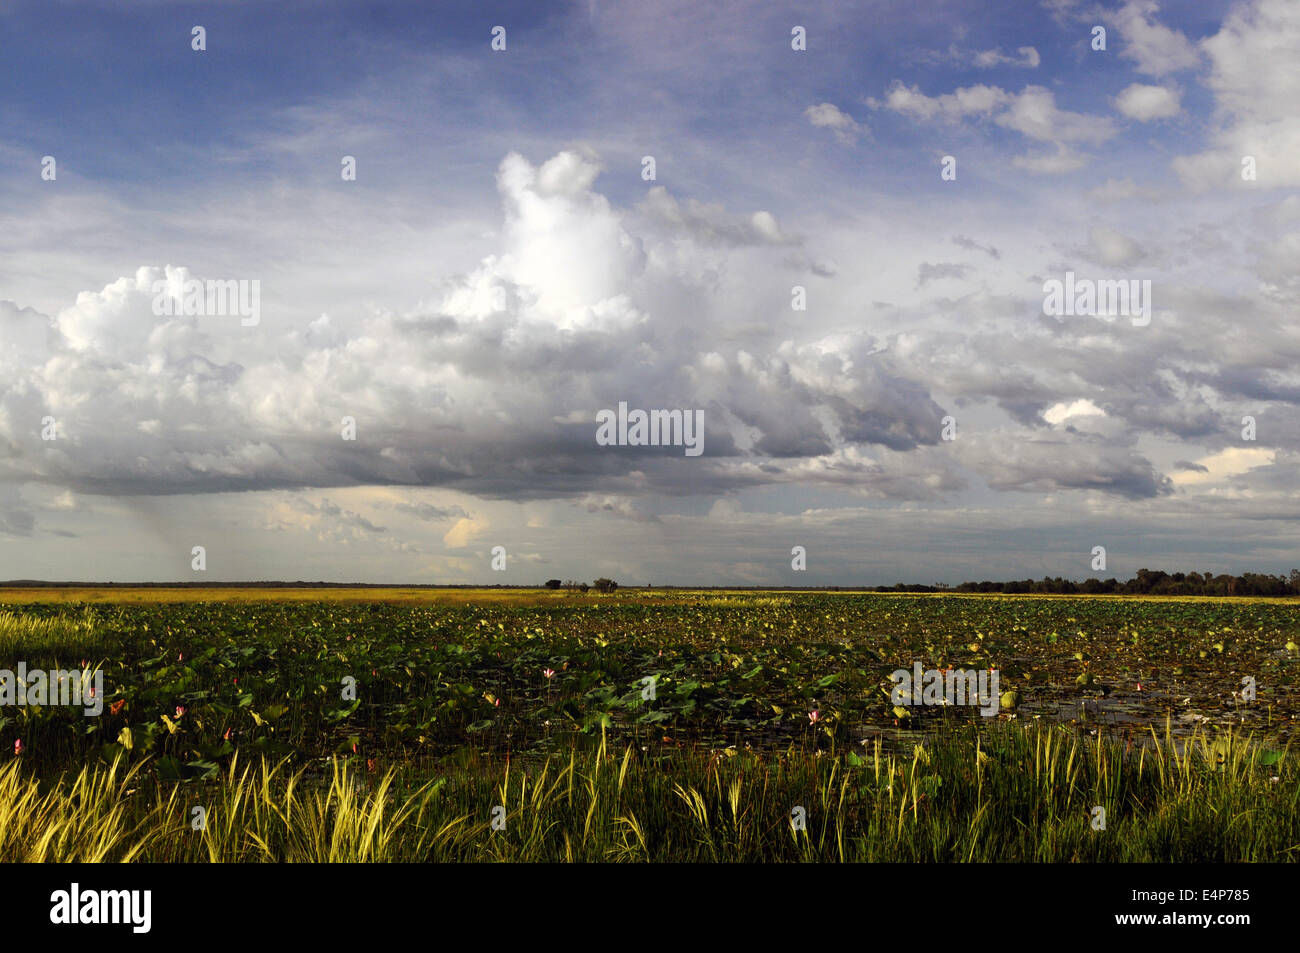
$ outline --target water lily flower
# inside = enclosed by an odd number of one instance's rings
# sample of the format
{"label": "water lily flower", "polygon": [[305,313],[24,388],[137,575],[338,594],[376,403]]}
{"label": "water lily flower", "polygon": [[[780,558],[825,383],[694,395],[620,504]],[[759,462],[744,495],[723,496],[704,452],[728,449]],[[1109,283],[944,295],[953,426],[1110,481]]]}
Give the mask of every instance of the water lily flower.
{"label": "water lily flower", "polygon": [[820,721],[820,711],[821,710],[817,709],[810,712],[808,716],[811,724],[815,724]]}
{"label": "water lily flower", "polygon": [[175,707],[175,717],[178,719],[182,717],[186,712],[186,707],[179,705]]}
{"label": "water lily flower", "polygon": [[21,755],[25,749],[25,746],[20,738],[15,740],[14,745],[14,755]]}
{"label": "water lily flower", "polygon": [[548,680],[553,678],[556,674],[554,670],[550,668],[543,669],[543,674]]}
{"label": "water lily flower", "polygon": [[223,735],[223,740],[229,741],[234,727],[228,727]]}
{"label": "water lily flower", "polygon": [[178,661],[182,661],[183,659],[183,651],[178,653]]}

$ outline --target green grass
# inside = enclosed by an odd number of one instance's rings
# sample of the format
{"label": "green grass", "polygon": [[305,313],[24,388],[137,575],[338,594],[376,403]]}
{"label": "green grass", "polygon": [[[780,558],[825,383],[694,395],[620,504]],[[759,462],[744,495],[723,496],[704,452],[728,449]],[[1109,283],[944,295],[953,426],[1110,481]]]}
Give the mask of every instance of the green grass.
{"label": "green grass", "polygon": [[[1288,861],[1300,850],[1300,793],[1293,761],[1261,766],[1258,748],[1238,738],[1198,736],[1184,744],[1156,736],[1151,747],[1129,749],[1055,726],[1011,724],[984,734],[958,732],[935,738],[906,755],[888,755],[878,746],[854,755],[789,751],[766,755],[743,751],[615,752],[598,742],[532,764],[504,764],[472,758],[429,771],[394,766],[379,774],[342,758],[304,767],[233,759],[218,779],[172,785],[149,778],[146,764],[87,766],[56,785],[43,785],[13,761],[0,771],[0,861],[316,862],[463,861],[947,862],[952,861]],[[804,807],[806,830],[796,831],[790,821],[794,807]],[[1106,810],[1105,830],[1093,830],[1093,807]],[[493,830],[493,807],[503,807],[504,829]],[[196,831],[194,807],[206,808],[206,825]]]}
{"label": "green grass", "polygon": [[79,652],[95,652],[102,648],[102,630],[92,612],[86,611],[79,615],[60,615],[41,617],[0,610],[0,659],[37,657],[55,659],[60,657],[67,658]]}

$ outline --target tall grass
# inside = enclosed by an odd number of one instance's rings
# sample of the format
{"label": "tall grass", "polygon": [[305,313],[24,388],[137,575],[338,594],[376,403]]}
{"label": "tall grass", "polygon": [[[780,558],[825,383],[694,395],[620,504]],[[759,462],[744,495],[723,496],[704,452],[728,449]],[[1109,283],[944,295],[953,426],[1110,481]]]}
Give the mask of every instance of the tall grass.
{"label": "tall grass", "polygon": [[[405,861],[1094,861],[1287,861],[1300,854],[1300,785],[1293,757],[1263,767],[1258,746],[1230,734],[1179,739],[1154,732],[1147,748],[1083,735],[1061,726],[1011,724],[983,734],[957,732],[894,755],[877,746],[859,755],[789,751],[766,757],[747,752],[610,750],[601,742],[527,765],[466,759],[441,769],[398,766],[379,773],[340,758],[308,765],[233,760],[217,781],[180,784],[158,781],[139,766],[90,765],[50,786],[24,773],[17,758],[0,770],[0,861],[368,862]],[[806,828],[796,831],[790,812],[803,807]],[[1105,829],[1094,829],[1094,807],[1105,808]]]}
{"label": "tall grass", "polygon": [[71,658],[80,654],[92,653],[101,646],[100,629],[92,612],[87,607],[80,616],[58,615],[43,617],[0,610],[0,659],[22,658],[30,661],[38,659]]}

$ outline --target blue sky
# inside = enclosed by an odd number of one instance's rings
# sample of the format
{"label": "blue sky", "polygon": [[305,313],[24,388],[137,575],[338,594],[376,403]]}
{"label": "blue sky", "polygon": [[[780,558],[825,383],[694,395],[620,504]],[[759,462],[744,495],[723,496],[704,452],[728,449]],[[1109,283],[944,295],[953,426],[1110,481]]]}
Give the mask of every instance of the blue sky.
{"label": "blue sky", "polygon": [[[1280,0],[1022,3],[435,4],[4,3],[0,18],[0,504],[0,578],[190,579],[192,546],[206,547],[209,578],[510,583],[607,574],[633,583],[842,584],[1091,574],[1091,548],[1106,545],[1111,576],[1149,567],[1278,571],[1300,564],[1295,479],[1300,227],[1300,7]],[[706,452],[596,445],[596,413],[618,405],[705,410]],[[1043,283],[1066,275],[1151,283],[1151,321],[1044,314]],[[156,315],[155,282],[258,281],[258,322],[226,314]],[[808,548],[808,571],[790,569],[792,546]],[[510,554],[505,573],[489,568],[496,545]],[[206,28],[206,51],[191,50],[192,26]],[[506,27],[507,50],[489,48],[495,25]],[[806,28],[807,50],[791,49],[792,27]],[[356,157],[355,182],[339,175],[343,156]],[[943,156],[956,158],[956,179],[940,177]],[[341,439],[342,418],[356,420],[357,440]],[[807,310],[791,309],[793,287],[805,289]]]}

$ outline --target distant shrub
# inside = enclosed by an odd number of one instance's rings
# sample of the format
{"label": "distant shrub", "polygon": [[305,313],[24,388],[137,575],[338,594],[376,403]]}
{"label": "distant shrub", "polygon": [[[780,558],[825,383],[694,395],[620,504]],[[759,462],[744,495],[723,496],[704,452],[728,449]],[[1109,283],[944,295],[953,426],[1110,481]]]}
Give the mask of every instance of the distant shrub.
{"label": "distant shrub", "polygon": [[561,580],[557,579],[550,579],[545,582],[545,588],[553,590],[556,590],[560,588],[562,584]]}
{"label": "distant shrub", "polygon": [[594,588],[599,592],[604,593],[610,593],[617,589],[617,584],[614,580],[604,577],[595,580],[593,584]]}

